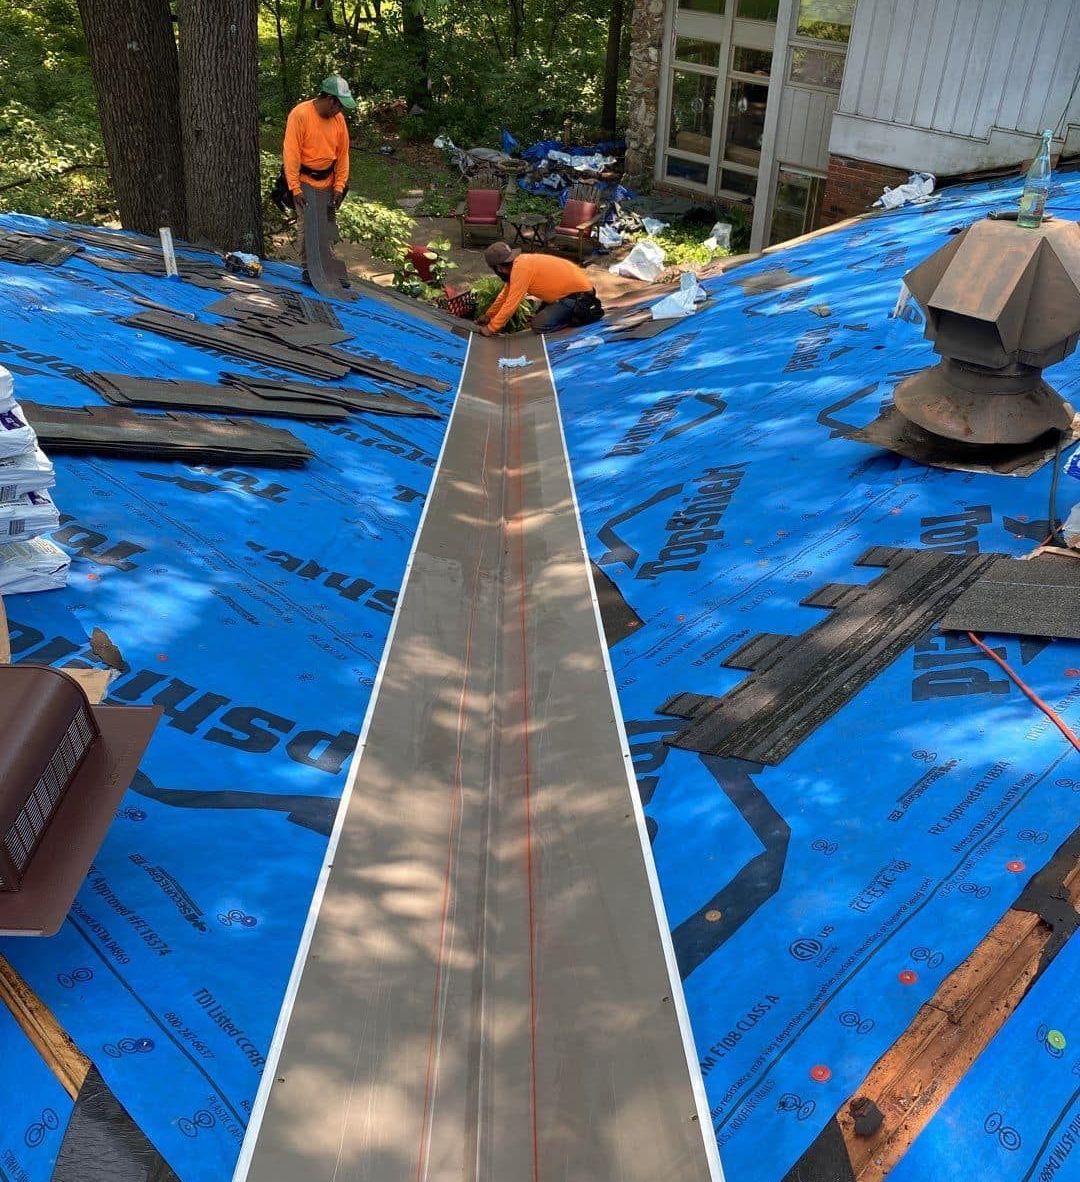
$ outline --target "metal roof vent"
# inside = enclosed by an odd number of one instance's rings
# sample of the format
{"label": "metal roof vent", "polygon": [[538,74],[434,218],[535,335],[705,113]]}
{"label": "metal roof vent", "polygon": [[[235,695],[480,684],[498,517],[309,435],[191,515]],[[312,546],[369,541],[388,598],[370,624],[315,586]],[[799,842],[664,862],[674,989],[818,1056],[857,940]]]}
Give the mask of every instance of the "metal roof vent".
{"label": "metal roof vent", "polygon": [[1080,224],[1051,220],[1034,229],[1018,227],[1015,222],[983,220],[968,227],[905,276],[905,283],[926,313],[926,334],[943,360],[904,381],[894,393],[895,406],[903,416],[934,435],[973,444],[1017,444],[1031,442],[1053,430],[1068,431],[1073,416],[1057,392],[1042,379],[1042,368],[1064,360],[1080,340]]}

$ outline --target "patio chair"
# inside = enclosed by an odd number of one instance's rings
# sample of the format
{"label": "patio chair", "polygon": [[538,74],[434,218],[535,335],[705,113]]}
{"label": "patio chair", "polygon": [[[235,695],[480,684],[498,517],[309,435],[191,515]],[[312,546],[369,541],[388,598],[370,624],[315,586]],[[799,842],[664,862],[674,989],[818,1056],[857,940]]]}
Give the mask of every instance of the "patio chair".
{"label": "patio chair", "polygon": [[587,246],[590,254],[599,244],[599,228],[604,216],[600,191],[595,185],[577,184],[572,187],[563,209],[559,223],[553,228],[548,237],[548,247],[555,249],[566,248],[576,253],[579,262],[584,261]]}
{"label": "patio chair", "polygon": [[462,247],[469,247],[473,240],[491,242],[498,241],[503,237],[502,210],[504,195],[502,178],[498,173],[484,172],[470,178],[465,201],[458,206],[456,212],[460,227]]}

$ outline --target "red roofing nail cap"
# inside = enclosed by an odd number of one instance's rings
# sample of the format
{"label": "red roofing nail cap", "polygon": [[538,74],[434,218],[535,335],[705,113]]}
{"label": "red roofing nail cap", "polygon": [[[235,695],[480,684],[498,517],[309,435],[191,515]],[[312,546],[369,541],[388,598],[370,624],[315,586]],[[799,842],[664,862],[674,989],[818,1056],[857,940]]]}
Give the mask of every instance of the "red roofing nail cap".
{"label": "red roofing nail cap", "polygon": [[918,973],[910,969],[904,969],[898,975],[899,982],[905,985],[911,985],[917,982],[918,978]]}
{"label": "red roofing nail cap", "polygon": [[831,1079],[832,1075],[831,1069],[827,1065],[819,1064],[812,1067],[809,1074],[814,1081],[819,1082],[826,1082]]}
{"label": "red roofing nail cap", "polygon": [[1025,870],[1025,863],[1021,860],[1013,860],[1006,863],[1006,869],[1011,872],[1018,873]]}

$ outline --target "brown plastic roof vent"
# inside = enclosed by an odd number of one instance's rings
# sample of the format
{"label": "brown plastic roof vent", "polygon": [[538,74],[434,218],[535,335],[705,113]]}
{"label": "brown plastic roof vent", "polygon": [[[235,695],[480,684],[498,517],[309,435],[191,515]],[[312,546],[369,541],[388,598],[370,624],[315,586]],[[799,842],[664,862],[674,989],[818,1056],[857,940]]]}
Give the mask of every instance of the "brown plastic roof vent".
{"label": "brown plastic roof vent", "polygon": [[101,736],[85,696],[73,680],[42,668],[8,668],[0,682],[0,724],[6,739],[0,752],[0,891],[17,891],[31,858],[91,746]]}
{"label": "brown plastic roof vent", "polygon": [[1015,222],[983,220],[968,227],[905,276],[905,282],[926,313],[926,332],[942,362],[905,380],[894,393],[895,408],[907,419],[936,436],[972,444],[1018,444],[1032,441],[1053,430],[1067,431],[1073,417],[1063,400],[1042,378],[1042,368],[1064,360],[1080,340],[1080,225],[1066,221],[1050,221],[1035,229],[1020,228]]}
{"label": "brown plastic roof vent", "polygon": [[162,710],[158,708],[91,706],[79,684],[60,671],[39,665],[0,666],[0,877],[0,935],[38,935],[54,933],[60,927],[106,833],[120,799],[131,780]]}

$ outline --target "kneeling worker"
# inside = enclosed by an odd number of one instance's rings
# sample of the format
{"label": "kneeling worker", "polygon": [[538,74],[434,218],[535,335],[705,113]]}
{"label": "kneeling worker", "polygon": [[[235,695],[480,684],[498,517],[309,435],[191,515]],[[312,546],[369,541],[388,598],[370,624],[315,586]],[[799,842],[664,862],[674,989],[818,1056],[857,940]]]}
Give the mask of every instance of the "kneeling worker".
{"label": "kneeling worker", "polygon": [[534,332],[542,333],[569,326],[593,323],[603,316],[603,308],[585,271],[568,260],[548,254],[525,254],[502,241],[491,244],[485,252],[485,261],[506,285],[484,316],[478,320],[479,332],[488,337],[502,329],[515,313],[525,298],[531,296],[541,301],[543,307],[532,317],[531,326]]}

